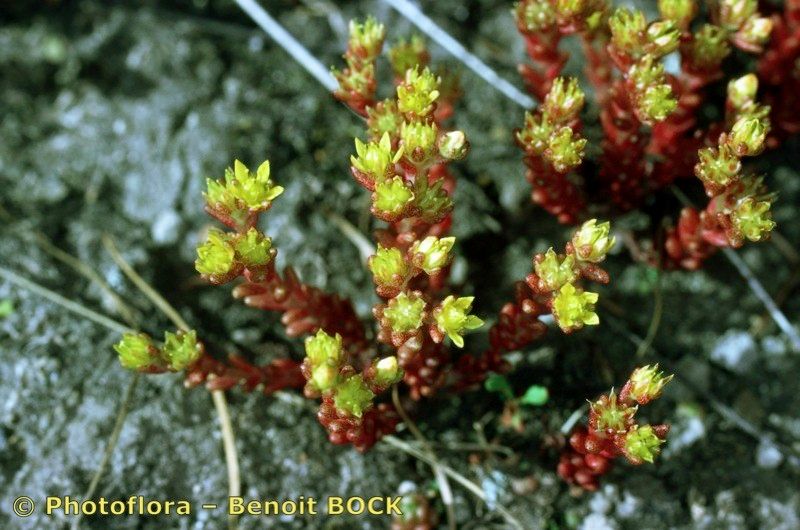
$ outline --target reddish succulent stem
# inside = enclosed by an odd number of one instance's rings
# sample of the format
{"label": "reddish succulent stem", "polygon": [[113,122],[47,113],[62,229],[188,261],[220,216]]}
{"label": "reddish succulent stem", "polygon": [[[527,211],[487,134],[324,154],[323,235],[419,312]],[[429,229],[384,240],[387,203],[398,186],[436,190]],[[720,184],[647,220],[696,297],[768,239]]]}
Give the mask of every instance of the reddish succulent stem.
{"label": "reddish succulent stem", "polygon": [[193,365],[186,370],[185,385],[189,387],[194,387],[204,383],[209,390],[228,390],[239,385],[247,392],[258,390],[266,395],[285,389],[298,389],[303,387],[305,380],[300,371],[300,363],[290,359],[277,359],[265,365],[259,366],[253,365],[239,355],[230,355],[226,363],[205,353]]}
{"label": "reddish succulent stem", "polygon": [[237,286],[233,292],[234,297],[243,299],[247,305],[265,310],[282,312],[281,322],[285,327],[288,336],[295,337],[313,333],[320,329],[330,334],[340,334],[348,350],[353,354],[357,354],[367,349],[368,345],[363,324],[359,319],[350,301],[301,282],[291,267],[285,269],[282,277],[272,267],[264,281],[253,283],[249,282]]}

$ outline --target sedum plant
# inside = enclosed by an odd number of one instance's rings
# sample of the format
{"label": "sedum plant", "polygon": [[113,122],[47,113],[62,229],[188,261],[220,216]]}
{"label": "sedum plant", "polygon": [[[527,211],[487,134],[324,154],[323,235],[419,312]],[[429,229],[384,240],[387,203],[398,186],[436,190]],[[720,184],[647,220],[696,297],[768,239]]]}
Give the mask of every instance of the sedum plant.
{"label": "sedum plant", "polygon": [[569,437],[569,445],[562,454],[558,469],[559,475],[566,481],[591,491],[598,489],[599,478],[610,470],[614,458],[623,457],[631,464],[653,463],[659,453],[670,427],[662,424],[653,425],[636,422],[637,409],[660,397],[666,384],[670,382],[673,376],[667,376],[658,369],[658,365],[647,365],[634,370],[618,394],[613,390],[590,403],[589,419],[587,427],[577,427]]}
{"label": "sedum plant", "polygon": [[[648,21],[643,11],[613,5],[610,0],[564,2],[557,0],[519,0],[514,10],[518,31],[523,35],[530,62],[519,67],[523,80],[542,105],[525,115],[524,125],[515,136],[525,155],[526,177],[532,186],[531,200],[565,224],[578,224],[600,213],[611,216],[637,210],[660,212],[649,227],[629,237],[635,256],[665,267],[697,268],[718,249],[766,239],[775,225],[769,213],[775,196],[766,190],[762,178],[749,175],[742,167],[742,158],[758,155],[765,148],[774,147],[794,129],[786,101],[793,100],[785,86],[793,84],[790,64],[796,57],[797,46],[790,42],[796,28],[795,8],[787,5],[784,17],[761,15],[757,0],[722,0],[709,4],[707,20],[699,21],[697,0],[659,0],[660,19]],[[585,95],[577,79],[560,76],[569,56],[560,49],[561,40],[574,34],[579,38],[586,58],[585,78],[591,86],[603,136],[595,152],[582,136]],[[757,56],[759,76],[748,74],[729,80],[727,99],[718,122],[705,123],[708,93],[735,65],[736,52]],[[675,186],[690,196],[702,187],[709,198],[704,211],[688,206],[678,213],[671,203]],[[759,77],[771,80],[764,96],[771,105],[757,103]],[[679,59],[679,71],[666,71],[664,58],[671,54]],[[778,133],[772,130],[776,121],[782,124]],[[596,161],[588,158],[592,152],[599,153]]]}
{"label": "sedum plant", "polygon": [[[363,119],[364,137],[355,138],[348,172],[369,198],[375,230],[373,252],[363,265],[370,271],[377,299],[372,308],[372,322],[362,321],[350,301],[302,282],[291,266],[279,272],[274,264],[278,250],[260,222],[284,189],[274,181],[268,160],[252,170],[238,160],[217,179],[208,179],[204,198],[206,212],[223,226],[210,229],[197,247],[196,269],[201,278],[213,285],[234,284],[233,296],[251,307],[278,313],[288,338],[303,338],[303,358],[284,358],[259,366],[236,354],[224,358],[193,329],[166,333],[162,344],[143,334],[126,334],[115,347],[122,367],[145,373],[181,372],[188,387],[204,385],[211,390],[300,391],[308,399],[320,401],[317,416],[332,443],[365,451],[396,429],[401,417],[387,393],[396,391],[418,401],[442,392],[462,392],[484,386],[504,397],[512,426],[521,426],[518,406],[542,407],[549,398],[547,389],[535,384],[516,397],[502,374],[510,371],[509,354],[527,347],[544,337],[550,321],[565,335],[600,324],[599,293],[588,290],[590,283],[607,284],[611,277],[601,266],[616,242],[610,223],[586,218],[559,252],[552,247],[532,257],[530,274],[513,285],[514,298],[502,306],[489,327],[474,309],[477,294],[449,283],[451,265],[459,244],[450,234],[456,179],[449,166],[469,155],[467,134],[447,126],[459,90],[451,78],[428,65],[429,55],[418,38],[401,42],[388,52],[395,86],[391,96],[378,101],[377,70],[386,32],[378,21],[352,22],[343,70],[333,70],[340,86],[333,95]],[[541,108],[527,115],[525,128],[516,134],[532,172],[545,168],[557,179],[579,168],[585,156],[586,139],[581,137],[580,116],[586,97],[575,79],[553,77]],[[647,368],[636,371],[618,397],[613,392],[593,405],[590,426],[603,450],[578,452],[584,460],[624,455],[633,462],[652,461],[666,434],[666,427],[634,424],[635,407],[657,397],[667,379]],[[637,13],[620,12],[615,15],[617,61],[626,66],[626,83],[642,83],[640,94],[627,102],[649,121],[667,106],[650,102],[647,89],[664,81],[656,58],[673,49],[674,25],[646,25]],[[609,16],[602,2],[540,2],[523,12],[529,26],[541,23],[560,30],[569,26],[598,38]],[[764,140],[759,124],[765,109],[754,102],[749,83],[737,84],[731,97],[732,129],[719,141],[740,156],[757,152]],[[739,230],[744,237],[756,232],[760,205],[735,204]],[[479,352],[462,352],[472,334],[488,327],[486,345]],[[570,473],[559,471],[567,480],[589,487],[574,457]],[[753,181],[738,177],[716,192],[733,193],[733,186]],[[563,210],[562,222],[573,221],[579,210]]]}

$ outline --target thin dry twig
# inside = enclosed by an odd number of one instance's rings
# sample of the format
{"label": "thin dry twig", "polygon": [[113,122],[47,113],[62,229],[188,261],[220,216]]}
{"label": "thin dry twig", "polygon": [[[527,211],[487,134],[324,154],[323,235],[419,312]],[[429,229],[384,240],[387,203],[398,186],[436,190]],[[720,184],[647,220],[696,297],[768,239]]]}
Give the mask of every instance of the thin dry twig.
{"label": "thin dry twig", "polygon": [[[224,393],[219,390],[215,390],[210,393],[218,415],[222,436],[229,486],[229,497],[239,496],[241,492],[241,485],[240,472],[233,428]],[[103,234],[103,243],[106,249],[124,273],[150,301],[170,319],[176,327],[184,331],[190,331],[188,323],[182,318],[175,308],[139,275],[124,259],[109,234]],[[229,529],[234,530],[237,526],[236,516],[229,516]]]}
{"label": "thin dry twig", "polygon": [[[439,464],[443,472],[488,505],[488,500],[486,495],[481,487],[445,464]],[[382,438],[382,440],[396,448],[427,463],[433,467],[437,464],[428,455],[393,435],[389,435]],[[493,504],[493,509],[497,511],[506,521],[511,527],[517,530],[524,530],[524,526],[518,521],[510,511],[500,504]]]}
{"label": "thin dry twig", "polygon": [[100,325],[105,327],[110,330],[121,334],[134,331],[133,329],[82,305],[66,298],[59,294],[24,277],[12,270],[0,266],[0,276],[13,284],[30,291],[72,312]]}
{"label": "thin dry twig", "polygon": [[[92,499],[103,475],[109,463],[117,444],[126,419],[130,404],[132,402],[136,387],[140,377],[140,373],[134,374],[129,383],[119,407],[114,426],[108,440],[101,460],[83,496],[84,499]],[[79,530],[83,514],[80,511],[71,524],[71,530]]]}
{"label": "thin dry twig", "polygon": [[392,391],[392,400],[397,411],[405,424],[424,449],[433,463],[432,468],[438,484],[441,498],[446,510],[449,530],[455,530],[456,526],[452,490],[445,474],[435,452],[424,435],[406,412],[401,402],[397,385],[394,385]]}

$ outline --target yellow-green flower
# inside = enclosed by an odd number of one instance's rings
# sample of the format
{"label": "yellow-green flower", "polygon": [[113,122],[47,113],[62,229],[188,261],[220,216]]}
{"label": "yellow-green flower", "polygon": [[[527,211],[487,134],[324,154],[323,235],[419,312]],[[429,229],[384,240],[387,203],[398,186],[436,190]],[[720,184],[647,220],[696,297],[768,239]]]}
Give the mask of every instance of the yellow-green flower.
{"label": "yellow-green flower", "polygon": [[390,300],[383,312],[383,316],[386,320],[391,328],[394,332],[404,333],[417,330],[421,327],[425,316],[426,302],[418,293],[413,292],[409,294],[402,292]]}
{"label": "yellow-green flower", "polygon": [[434,123],[414,122],[404,122],[401,127],[400,136],[405,156],[414,162],[421,163],[430,159],[434,154],[436,150],[436,141],[438,132],[438,128]]}
{"label": "yellow-green flower", "polygon": [[440,305],[434,311],[434,317],[439,331],[447,335],[457,347],[463,347],[464,343],[463,336],[464,332],[470,330],[480,327],[484,323],[481,319],[474,315],[469,314],[474,297],[462,297],[456,298],[451,295],[444,299]]}
{"label": "yellow-green flower", "polygon": [[695,173],[697,177],[705,183],[714,186],[723,187],[733,182],[738,175],[741,169],[741,163],[739,159],[731,146],[728,143],[720,145],[719,149],[713,148],[705,148],[698,151],[699,162],[695,167]]}
{"label": "yellow-green flower", "polygon": [[730,53],[730,47],[728,43],[728,33],[724,28],[710,24],[704,24],[699,30],[695,32],[692,39],[688,45],[687,56],[692,66],[700,70],[712,70],[718,67],[721,63]]}
{"label": "yellow-green flower", "polygon": [[633,417],[637,409],[637,406],[627,406],[619,401],[615,392],[612,390],[610,394],[602,396],[596,401],[591,403],[592,418],[591,427],[599,434],[606,435],[616,433],[622,433],[626,432],[633,422]]}
{"label": "yellow-green flower", "polygon": [[440,238],[433,236],[429,236],[420,241],[416,241],[411,247],[409,252],[412,257],[414,264],[430,275],[435,274],[450,262],[451,257],[450,252],[454,245],[455,241],[455,237],[450,237]]}
{"label": "yellow-green flower", "polygon": [[756,242],[766,238],[777,224],[772,220],[770,211],[771,205],[771,200],[758,200],[754,197],[745,197],[737,202],[737,204],[731,216],[735,228],[748,240]]}
{"label": "yellow-green flower", "polygon": [[584,150],[587,140],[574,133],[570,127],[564,126],[550,136],[547,148],[544,153],[545,157],[552,165],[555,170],[560,173],[565,173],[581,164],[584,154]]}
{"label": "yellow-green flower", "polygon": [[568,283],[561,287],[553,300],[553,314],[560,328],[564,331],[570,331],[581,328],[585,325],[599,325],[599,317],[594,311],[594,307],[599,297],[598,293],[586,292]]}
{"label": "yellow-green flower", "polygon": [[202,344],[197,340],[197,336],[194,330],[187,331],[189,332],[179,331],[177,333],[165,332],[165,338],[164,345],[162,349],[163,354],[171,369],[178,371],[186,368],[199,359],[202,353]]}
{"label": "yellow-green flower", "polygon": [[363,51],[365,61],[370,61],[375,59],[379,55],[382,48],[386,32],[384,25],[379,23],[376,19],[370,16],[362,23],[351,19],[349,25],[349,49],[355,51]]}
{"label": "yellow-green flower", "polygon": [[626,455],[635,462],[643,462],[653,463],[654,459],[660,452],[660,447],[665,442],[656,435],[652,426],[648,425],[634,427],[626,436],[624,449]]}
{"label": "yellow-green flower", "polygon": [[120,341],[113,347],[118,354],[119,362],[124,368],[132,370],[141,370],[153,365],[161,365],[162,363],[158,349],[154,346],[150,337],[143,333],[125,333]]}
{"label": "yellow-green flower", "polygon": [[398,109],[403,113],[408,113],[420,117],[425,117],[432,112],[434,103],[440,95],[439,89],[440,79],[436,76],[426,67],[421,70],[417,67],[406,71],[404,82],[400,84],[397,88]]}
{"label": "yellow-green flower", "polygon": [[372,401],[375,395],[369,388],[360,374],[349,377],[335,387],[334,403],[337,410],[341,413],[360,418],[366,410],[372,406]]}
{"label": "yellow-green flower", "polygon": [[337,366],[341,365],[343,358],[343,342],[342,337],[338,334],[332,336],[320,329],[314,336],[308,337],[305,341],[305,352],[312,366],[316,367],[322,365]]}
{"label": "yellow-green flower", "polygon": [[211,208],[222,208],[232,213],[239,210],[260,211],[268,209],[272,201],[284,191],[283,187],[275,185],[270,178],[270,163],[266,161],[260,165],[255,173],[251,172],[241,161],[235,160],[233,169],[229,168],[225,171],[224,181],[207,180],[207,191],[204,197]]}
{"label": "yellow-green flower", "polygon": [[195,262],[196,271],[205,276],[223,276],[231,272],[235,266],[235,250],[228,234],[217,229],[213,229],[208,232],[207,240],[202,244],[197,247],[197,258]]}
{"label": "yellow-green flower", "polygon": [[238,237],[234,246],[237,258],[245,267],[257,267],[267,265],[274,257],[275,251],[272,247],[271,239],[265,236],[255,228],[250,228],[248,232]]}
{"label": "yellow-green flower", "polygon": [[587,261],[597,263],[603,261],[609,251],[615,243],[615,238],[610,235],[610,223],[606,222],[598,224],[596,219],[592,219],[583,223],[580,229],[573,235],[572,242],[575,251],[576,257],[579,261]]}
{"label": "yellow-green flower", "polygon": [[408,275],[410,271],[410,267],[406,261],[402,252],[396,248],[388,248],[378,245],[376,254],[370,257],[368,261],[368,267],[372,273],[375,283],[382,286],[391,286],[401,283]]}
{"label": "yellow-green flower", "polygon": [[630,384],[629,389],[630,398],[643,405],[661,396],[664,386],[673,379],[673,375],[665,376],[663,372],[659,371],[658,364],[654,365],[647,365],[643,367],[636,368],[629,379]]}
{"label": "yellow-green flower", "polygon": [[389,57],[393,72],[396,77],[403,77],[406,71],[414,68],[418,66],[425,66],[428,62],[429,58],[427,49],[423,40],[419,35],[414,35],[408,40],[402,39],[389,50]]}
{"label": "yellow-green flower", "polygon": [[403,212],[414,200],[414,195],[409,186],[406,185],[401,177],[396,176],[391,179],[385,180],[377,183],[374,194],[373,203],[376,214],[382,214],[389,217],[395,217],[400,216]]}
{"label": "yellow-green flower", "polygon": [[534,269],[536,274],[548,290],[555,291],[559,289],[564,285],[568,283],[572,283],[578,276],[574,256],[571,254],[566,255],[563,259],[559,257],[551,246],[541,260],[534,260]]}
{"label": "yellow-green flower", "polygon": [[351,163],[354,168],[369,176],[376,182],[381,182],[388,176],[393,165],[401,157],[402,151],[393,154],[391,140],[388,133],[384,133],[380,140],[376,142],[363,143],[356,137],[355,144],[357,156],[351,156]]}
{"label": "yellow-green flower", "polygon": [[543,105],[543,113],[547,116],[555,119],[560,123],[565,123],[570,121],[577,117],[584,105],[585,101],[585,94],[581,89],[576,78],[572,77],[569,78],[557,77],[553,82],[549,92],[546,96]]}

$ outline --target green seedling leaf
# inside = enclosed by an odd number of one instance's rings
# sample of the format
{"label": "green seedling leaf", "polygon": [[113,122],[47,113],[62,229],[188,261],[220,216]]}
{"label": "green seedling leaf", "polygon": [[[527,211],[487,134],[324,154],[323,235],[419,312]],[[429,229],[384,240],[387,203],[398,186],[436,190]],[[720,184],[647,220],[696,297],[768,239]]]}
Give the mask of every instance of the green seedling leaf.
{"label": "green seedling leaf", "polygon": [[489,391],[499,393],[506,401],[514,398],[513,391],[509,381],[504,376],[497,374],[492,374],[485,380],[485,388]]}
{"label": "green seedling leaf", "polygon": [[536,406],[544,405],[549,400],[549,392],[547,388],[537,385],[531,385],[520,399],[520,403],[525,405]]}

